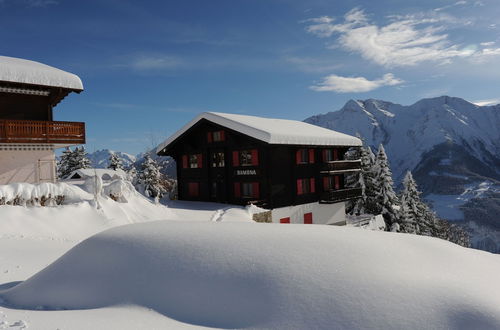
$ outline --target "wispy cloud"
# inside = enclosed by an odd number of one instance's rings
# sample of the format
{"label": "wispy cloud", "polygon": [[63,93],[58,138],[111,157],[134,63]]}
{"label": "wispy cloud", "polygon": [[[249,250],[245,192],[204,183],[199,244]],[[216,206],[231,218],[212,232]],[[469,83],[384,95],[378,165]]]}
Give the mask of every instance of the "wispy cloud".
{"label": "wispy cloud", "polygon": [[142,71],[157,70],[163,70],[176,69],[185,65],[185,62],[181,59],[177,57],[165,55],[159,56],[142,56],[135,58],[129,63],[132,68],[136,70]]}
{"label": "wispy cloud", "polygon": [[397,79],[392,73],[387,73],[382,78],[374,80],[369,80],[363,77],[344,77],[333,74],[326,77],[319,84],[309,87],[315,91],[327,91],[341,93],[367,92],[385,86],[392,86],[402,84],[403,80]]}
{"label": "wispy cloud", "polygon": [[437,12],[441,11],[454,7],[459,6],[463,6],[468,4],[468,2],[464,0],[460,0],[452,4],[437,8],[436,8],[433,10]]}
{"label": "wispy cloud", "polygon": [[472,103],[479,106],[484,106],[495,105],[500,104],[500,98],[496,98],[494,99],[490,99],[474,101]]}
{"label": "wispy cloud", "polygon": [[286,62],[293,64],[298,70],[309,73],[313,73],[329,71],[339,69],[342,65],[338,63],[335,63],[331,60],[318,59],[309,57],[303,57],[289,56],[284,58]]}
{"label": "wispy cloud", "polygon": [[[324,38],[336,36],[337,44],[330,48],[340,47],[350,52],[358,53],[367,60],[386,67],[394,67],[413,66],[426,61],[436,62],[441,64],[448,63],[457,58],[465,58],[486,56],[484,46],[464,47],[458,44],[453,44],[445,32],[449,24],[457,24],[458,20],[451,16],[437,13],[399,16],[390,16],[387,25],[378,25],[371,22],[363,10],[359,8],[355,8],[345,14],[342,22],[335,22],[334,18],[326,16],[311,19],[304,21],[307,25],[306,31],[319,37]],[[468,21],[461,23],[466,24],[473,24]]]}

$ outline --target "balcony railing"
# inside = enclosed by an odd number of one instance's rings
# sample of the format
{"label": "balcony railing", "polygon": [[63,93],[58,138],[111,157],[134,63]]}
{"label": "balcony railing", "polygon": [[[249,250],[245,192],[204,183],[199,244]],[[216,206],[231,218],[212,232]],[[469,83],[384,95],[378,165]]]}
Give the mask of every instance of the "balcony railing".
{"label": "balcony railing", "polygon": [[320,197],[320,203],[328,204],[329,203],[334,203],[338,202],[345,201],[352,199],[360,198],[362,194],[362,188],[346,188],[348,189],[335,190],[331,190],[323,192]]}
{"label": "balcony railing", "polygon": [[360,170],[361,165],[361,161],[359,160],[342,160],[340,161],[333,161],[327,162],[323,164],[321,170],[323,173],[332,172],[339,172],[356,171]]}
{"label": "balcony railing", "polygon": [[0,143],[35,143],[66,144],[85,144],[85,124],[81,122],[42,121],[24,120],[0,120]]}

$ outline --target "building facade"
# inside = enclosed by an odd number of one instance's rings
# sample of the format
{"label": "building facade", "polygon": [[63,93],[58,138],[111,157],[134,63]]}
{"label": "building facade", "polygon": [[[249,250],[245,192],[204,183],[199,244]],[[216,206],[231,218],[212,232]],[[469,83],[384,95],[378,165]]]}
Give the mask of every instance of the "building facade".
{"label": "building facade", "polygon": [[208,201],[241,205],[252,203],[272,211],[273,222],[292,223],[340,223],[345,220],[344,201],[359,197],[361,192],[359,188],[346,187],[345,175],[360,170],[360,160],[344,160],[344,154],[349,148],[360,146],[362,141],[354,137],[298,121],[265,118],[230,114],[212,113],[203,113],[161,144],[157,149],[158,155],[168,155],[174,158],[177,164],[178,198],[184,200]]}
{"label": "building facade", "polygon": [[53,108],[71,92],[79,93],[84,89],[80,79],[75,75],[37,62],[10,57],[0,56],[0,184],[7,184],[15,182],[37,183],[42,182],[54,182],[56,178],[56,166],[54,150],[58,148],[85,143],[85,124],[80,122],[62,122],[53,120]]}

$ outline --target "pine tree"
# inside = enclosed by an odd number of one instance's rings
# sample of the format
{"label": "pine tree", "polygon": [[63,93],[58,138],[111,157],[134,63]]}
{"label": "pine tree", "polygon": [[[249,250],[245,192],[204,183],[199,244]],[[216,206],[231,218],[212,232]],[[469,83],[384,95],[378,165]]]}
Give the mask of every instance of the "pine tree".
{"label": "pine tree", "polygon": [[74,151],[68,147],[63,153],[58,164],[58,175],[60,178],[64,178],[74,171],[79,169],[86,168],[90,168],[90,162],[83,146],[81,148],[75,147]]}
{"label": "pine tree", "polygon": [[117,171],[115,170],[122,169],[123,171],[123,166],[121,158],[116,154],[112,152],[109,158],[109,163],[108,168]]}
{"label": "pine tree", "polygon": [[159,166],[157,162],[148,155],[146,155],[141,167],[141,171],[139,176],[140,182],[143,188],[144,192],[148,197],[161,198],[166,191],[162,184],[162,175],[160,171],[161,167]]}
{"label": "pine tree", "polygon": [[131,165],[129,169],[125,172],[127,173],[126,178],[129,182],[131,182],[134,186],[138,184],[138,174],[136,169],[134,165]]}
{"label": "pine tree", "polygon": [[400,216],[401,232],[419,234],[421,233],[421,229],[424,225],[424,212],[425,206],[421,200],[420,197],[421,192],[418,191],[416,183],[410,171],[408,171],[405,176],[403,182],[403,190],[400,197],[401,204],[400,211]]}
{"label": "pine tree", "polygon": [[398,223],[400,224],[399,231],[404,233],[417,234],[418,230],[417,219],[413,210],[413,202],[407,196],[403,194],[400,200],[401,205],[398,214]]}
{"label": "pine tree", "polygon": [[357,182],[356,186],[362,189],[361,198],[355,200],[349,210],[349,214],[363,214],[365,213],[378,214],[376,207],[375,208],[376,203],[375,199],[376,193],[376,185],[374,179],[374,156],[369,146],[362,146],[359,150],[359,158],[361,161],[361,168],[357,176]]}
{"label": "pine tree", "polygon": [[391,172],[386,154],[382,144],[380,144],[375,163],[375,175],[374,179],[376,191],[375,199],[376,203],[374,211],[378,211],[383,215],[387,228],[391,228],[391,226],[394,222],[398,222],[398,218],[397,213],[394,207],[399,203],[395,191],[394,193],[393,185],[392,172]]}

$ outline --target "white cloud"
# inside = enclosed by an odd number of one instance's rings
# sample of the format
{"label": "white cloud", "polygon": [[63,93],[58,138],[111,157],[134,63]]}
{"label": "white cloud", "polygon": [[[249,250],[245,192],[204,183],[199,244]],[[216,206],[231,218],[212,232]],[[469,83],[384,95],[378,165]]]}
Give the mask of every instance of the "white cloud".
{"label": "white cloud", "polygon": [[383,86],[392,86],[401,84],[403,81],[397,78],[395,78],[393,74],[387,73],[382,78],[374,80],[369,80],[363,77],[344,77],[333,74],[326,77],[319,84],[309,87],[315,91],[328,91],[341,93],[367,92]]}
{"label": "white cloud", "polygon": [[484,106],[495,105],[500,104],[500,98],[495,98],[497,99],[490,99],[474,101],[472,103],[479,106]]}
{"label": "white cloud", "polygon": [[340,47],[350,52],[358,53],[367,60],[386,67],[394,67],[413,66],[426,61],[436,62],[441,64],[448,63],[457,58],[466,58],[473,55],[480,56],[485,55],[480,48],[469,46],[465,48],[457,44],[452,44],[445,32],[448,24],[458,24],[457,20],[451,16],[442,14],[391,16],[388,23],[384,25],[379,25],[370,22],[364,11],[355,7],[344,16],[344,21],[340,23],[335,23],[334,19],[326,16],[306,21],[309,25],[305,29],[310,33],[323,38],[337,36],[337,44],[333,48]]}
{"label": "white cloud", "polygon": [[489,41],[491,42],[484,42],[480,43],[481,46],[488,47],[492,46],[496,43],[493,41]]}

